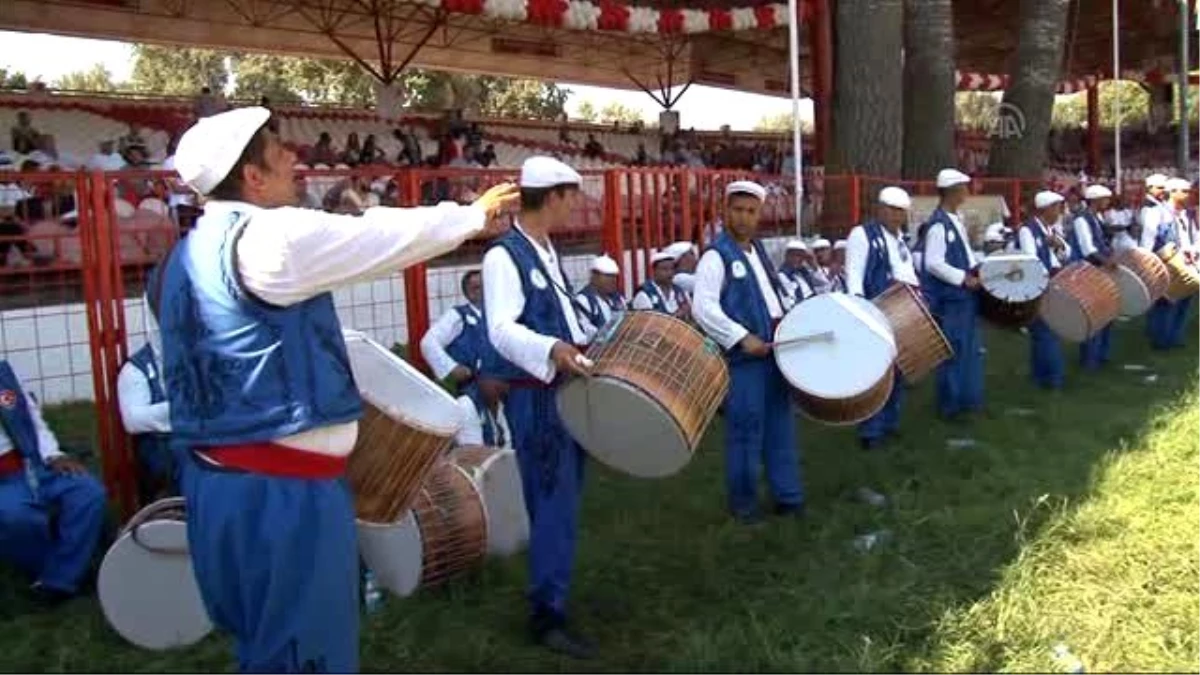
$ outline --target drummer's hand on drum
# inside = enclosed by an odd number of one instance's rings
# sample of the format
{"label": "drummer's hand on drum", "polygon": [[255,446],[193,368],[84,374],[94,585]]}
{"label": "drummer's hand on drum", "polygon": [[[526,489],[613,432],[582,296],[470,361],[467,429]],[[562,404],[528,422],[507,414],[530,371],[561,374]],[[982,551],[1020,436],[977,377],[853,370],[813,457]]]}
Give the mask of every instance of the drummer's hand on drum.
{"label": "drummer's hand on drum", "polygon": [[981,283],[978,274],[973,271],[966,275],[964,282],[965,287],[970,290],[976,290],[981,287]]}
{"label": "drummer's hand on drum", "polygon": [[751,356],[763,358],[769,356],[771,349],[769,345],[752,333],[749,333],[741,340],[740,344],[744,352]]}
{"label": "drummer's hand on drum", "polygon": [[585,365],[586,360],[580,352],[572,345],[560,341],[555,343],[550,355],[551,359],[559,373],[569,373],[586,376],[590,374],[589,366]]}
{"label": "drummer's hand on drum", "polygon": [[86,467],[78,461],[70,457],[63,455],[52,458],[48,463],[51,469],[57,472],[66,474],[81,475],[87,473]]}
{"label": "drummer's hand on drum", "polygon": [[472,371],[464,366],[458,365],[453,368],[449,375],[450,379],[455,383],[460,384],[469,380],[470,380],[473,375]]}

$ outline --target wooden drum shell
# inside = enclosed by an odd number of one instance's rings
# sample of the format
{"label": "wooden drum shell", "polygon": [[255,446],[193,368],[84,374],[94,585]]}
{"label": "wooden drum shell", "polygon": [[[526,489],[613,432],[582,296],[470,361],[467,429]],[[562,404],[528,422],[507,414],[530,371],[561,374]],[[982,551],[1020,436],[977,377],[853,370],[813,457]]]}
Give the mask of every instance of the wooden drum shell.
{"label": "wooden drum shell", "polygon": [[397,521],[414,503],[423,481],[450,446],[453,438],[425,431],[388,416],[372,404],[364,401],[364,415],[359,424],[358,439],[347,464],[347,479],[355,498],[356,513],[359,520],[376,523],[391,523]]}
{"label": "wooden drum shell", "polygon": [[890,373],[882,378],[871,388],[857,396],[839,399],[823,398],[793,387],[792,390],[794,399],[803,414],[812,420],[833,426],[842,426],[858,424],[870,418],[883,408],[892,393],[896,378]]}
{"label": "wooden drum shell", "polygon": [[1173,302],[1195,295],[1200,289],[1200,273],[1187,264],[1185,254],[1173,243],[1168,243],[1156,252],[1158,256],[1167,266],[1170,278],[1165,297]]}
{"label": "wooden drum shell", "polygon": [[482,497],[469,475],[461,468],[450,462],[442,462],[435,467],[419,490],[412,510],[421,533],[422,555],[421,586],[426,587],[439,585],[482,563],[487,549],[487,517]]}
{"label": "wooden drum shell", "polygon": [[940,364],[953,356],[953,350],[916,289],[902,282],[895,282],[872,301],[886,316],[895,336],[897,351],[896,365],[907,381],[913,383],[920,381]]}
{"label": "wooden drum shell", "polygon": [[1067,266],[1054,276],[1040,306],[1040,315],[1053,332],[1061,338],[1070,342],[1083,342],[1096,334],[1119,316],[1121,306],[1118,286],[1110,275],[1085,261],[1078,261]]}
{"label": "wooden drum shell", "polygon": [[[1171,274],[1167,266],[1158,256],[1139,248],[1130,248],[1114,254],[1114,261],[1126,271],[1112,272],[1119,289],[1123,314],[1127,316],[1136,316],[1146,312],[1153,303],[1167,294],[1171,281]],[[1129,286],[1140,286],[1135,290],[1137,297],[1126,297]],[[1123,273],[1133,275],[1140,283],[1131,279],[1127,281],[1117,276]]]}

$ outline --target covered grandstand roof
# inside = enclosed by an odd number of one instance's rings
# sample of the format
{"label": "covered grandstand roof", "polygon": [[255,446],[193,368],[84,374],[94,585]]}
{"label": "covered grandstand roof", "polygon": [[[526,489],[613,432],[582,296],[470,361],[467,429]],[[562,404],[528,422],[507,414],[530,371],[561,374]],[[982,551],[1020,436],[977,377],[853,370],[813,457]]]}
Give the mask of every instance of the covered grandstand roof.
{"label": "covered grandstand roof", "polygon": [[[630,88],[643,84],[650,88],[694,82],[768,94],[788,94],[786,5],[768,0],[636,0],[636,5],[617,0],[156,0],[5,0],[0,27],[91,37],[328,57],[354,57],[368,64],[384,79],[410,64],[429,68],[521,76]],[[958,70],[967,75],[1007,74],[1017,44],[1020,0],[974,0],[954,3]],[[1175,0],[1142,0],[1122,3],[1121,47],[1124,70],[1157,78],[1174,71],[1179,13]],[[1111,0],[1075,0],[1071,3],[1063,80],[1076,81],[1111,73]],[[802,88],[811,90],[807,39],[802,42]],[[976,87],[977,78],[959,77],[964,88],[995,88],[996,79]],[[818,0],[801,0],[802,16],[811,17]]]}

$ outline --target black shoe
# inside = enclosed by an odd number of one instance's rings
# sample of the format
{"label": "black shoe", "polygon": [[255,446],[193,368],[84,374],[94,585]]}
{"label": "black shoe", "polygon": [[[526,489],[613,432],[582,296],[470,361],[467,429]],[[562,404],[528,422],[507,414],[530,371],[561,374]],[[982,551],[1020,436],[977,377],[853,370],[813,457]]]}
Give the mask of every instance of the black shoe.
{"label": "black shoe", "polygon": [[806,508],[804,503],[798,504],[776,504],[774,508],[774,512],[777,516],[797,518],[797,519],[804,518],[806,514]]}
{"label": "black shoe", "polygon": [[542,632],[537,637],[537,642],[551,651],[576,659],[585,660],[595,658],[595,647],[590,641],[583,637],[572,633],[560,625]]}
{"label": "black shoe", "polygon": [[741,525],[757,525],[763,522],[763,515],[757,511],[751,511],[742,513],[732,512],[731,515],[735,522]]}
{"label": "black shoe", "polygon": [[58,606],[73,598],[76,594],[47,586],[40,582],[36,582],[30,586],[30,592],[36,604],[46,608],[53,608]]}

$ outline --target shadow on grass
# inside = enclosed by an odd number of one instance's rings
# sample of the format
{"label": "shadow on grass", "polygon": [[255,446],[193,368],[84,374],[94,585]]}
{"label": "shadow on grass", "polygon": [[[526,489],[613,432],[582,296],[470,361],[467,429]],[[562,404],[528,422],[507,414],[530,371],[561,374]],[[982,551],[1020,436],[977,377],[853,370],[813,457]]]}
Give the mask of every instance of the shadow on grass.
{"label": "shadow on grass", "polygon": [[[938,620],[951,608],[975,603],[992,589],[1004,569],[1052,512],[1044,504],[1086,500],[1097,464],[1110,452],[1135,451],[1150,417],[1197,383],[1196,330],[1187,348],[1166,355],[1148,352],[1140,320],[1117,326],[1113,364],[1099,374],[1077,372],[1075,347],[1066,346],[1070,367],[1066,392],[1039,392],[1028,383],[1028,339],[1016,333],[991,331],[986,335],[989,413],[968,426],[947,426],[933,417],[933,378],[911,391],[904,410],[901,443],[869,455],[858,448],[853,430],[799,422],[810,515],[803,521],[773,519],[757,529],[734,526],[724,514],[721,423],[714,424],[692,464],[673,478],[651,481],[628,478],[590,463],[573,594],[573,615],[603,648],[599,661],[583,665],[560,660],[530,646],[525,631],[524,556],[490,563],[471,578],[406,599],[391,598],[362,625],[363,669],[379,671],[728,671],[900,670],[928,651]],[[193,648],[158,654],[133,649],[108,629],[94,601],[82,599],[57,612],[6,619],[0,627],[0,670],[229,670],[232,661],[225,639],[214,637]],[[852,538],[883,527],[895,533],[891,542],[868,554],[855,551]],[[853,501],[849,496],[862,485],[889,495],[892,505],[883,510]],[[20,582],[0,579],[0,603],[15,603]],[[949,449],[947,438],[974,438],[973,448]],[[1147,366],[1148,371],[1124,371],[1126,362]]]}

